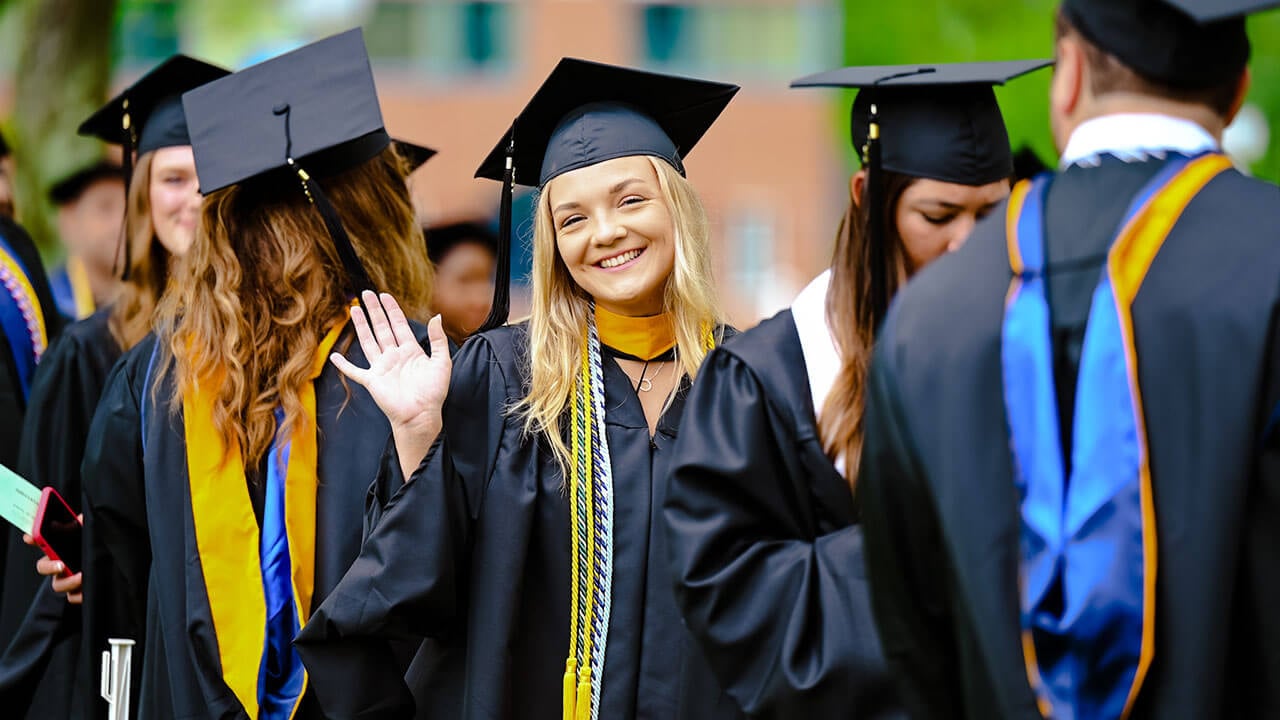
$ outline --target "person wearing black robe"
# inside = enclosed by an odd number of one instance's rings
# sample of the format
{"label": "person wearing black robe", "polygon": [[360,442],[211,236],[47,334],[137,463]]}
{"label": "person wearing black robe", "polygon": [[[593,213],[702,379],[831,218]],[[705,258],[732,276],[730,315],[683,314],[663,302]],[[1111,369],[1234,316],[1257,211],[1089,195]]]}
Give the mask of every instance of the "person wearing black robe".
{"label": "person wearing black robe", "polygon": [[[1280,398],[1280,244],[1280,189],[1232,169],[1219,151],[1221,134],[1241,101],[1249,49],[1243,15],[1277,2],[1066,0],[1060,11],[1052,111],[1062,170],[1016,187],[1008,207],[979,227],[965,247],[935,264],[900,294],[880,336],[871,369],[861,489],[874,613],[890,665],[915,718],[1276,717],[1280,710],[1280,587],[1275,570],[1280,538],[1280,453],[1270,420]],[[1099,68],[1100,49],[1122,65]]]}
{"label": "person wearing black robe", "polygon": [[[4,281],[0,283],[0,429],[0,465],[17,470],[25,414],[30,406],[29,392],[38,367],[51,342],[61,329],[62,323],[37,249],[27,232],[10,218],[0,215],[0,272]],[[7,645],[17,632],[29,596],[28,585],[13,585],[6,580],[0,587],[0,645]],[[33,566],[37,553],[23,544],[21,531],[6,524],[0,531],[0,577],[5,577],[10,564],[16,565],[15,572],[35,576]],[[11,606],[16,609],[12,612],[3,609]]]}
{"label": "person wearing black robe", "polygon": [[[185,92],[182,99],[204,201],[195,242],[156,312],[156,332],[124,355],[108,380],[89,432],[83,468],[86,549],[95,570],[109,563],[118,575],[86,572],[84,589],[90,647],[100,654],[109,638],[134,639],[131,706],[137,718],[320,718],[306,674],[291,646],[294,634],[356,558],[364,523],[364,501],[378,456],[390,426],[364,390],[345,381],[327,360],[331,351],[365,363],[347,320],[352,297],[375,282],[406,297],[411,317],[425,317],[432,277],[405,180],[408,165],[385,132],[362,35],[353,29]],[[238,379],[250,387],[231,398],[222,428],[215,412],[220,392]],[[245,398],[266,399],[267,407],[235,406]],[[255,426],[275,429],[271,436],[250,433]],[[202,359],[217,357],[212,368],[198,369]],[[424,327],[411,329],[425,341]]]}
{"label": "person wearing black robe", "polygon": [[1005,125],[991,87],[1048,64],[1043,61],[928,66],[845,68],[797,80],[794,86],[862,87],[851,114],[851,138],[869,161],[850,181],[851,202],[837,238],[832,267],[807,286],[792,306],[712,353],[691,393],[674,457],[664,514],[678,603],[718,682],[747,717],[902,717],[876,635],[864,570],[862,529],[851,482],[857,471],[861,439],[860,399],[875,326],[888,300],[908,277],[965,239],[975,224],[1008,194],[1012,162]]}
{"label": "person wearing black robe", "polygon": [[[19,472],[37,487],[53,487],[78,513],[81,499],[80,466],[89,425],[109,372],[121,354],[150,331],[150,316],[167,281],[170,254],[190,245],[193,227],[185,238],[174,224],[157,223],[151,215],[152,152],[177,147],[178,159],[166,157],[157,171],[180,177],[167,183],[184,182],[194,204],[200,202],[189,148],[183,173],[180,148],[190,146],[179,94],[228,71],[179,54],[161,63],[86,120],[80,132],[132,148],[131,138],[122,137],[122,116],[128,114],[137,136],[139,159],[131,189],[134,198],[124,225],[132,234],[123,294],[117,302],[68,327],[49,347],[33,382],[18,466]],[[6,566],[4,602],[0,617],[14,620],[15,634],[0,656],[0,700],[15,716],[30,712],[37,717],[67,717],[80,715],[79,704],[89,691],[72,692],[73,684],[96,684],[97,676],[87,662],[79,664],[81,608],[67,603],[32,567],[39,551],[15,545]]]}
{"label": "person wearing black robe", "polygon": [[[378,480],[380,516],[350,572],[316,613],[297,641],[325,712],[335,718],[588,718],[677,718],[683,674],[696,659],[674,607],[658,525],[663,483],[688,383],[708,346],[724,339],[713,297],[695,293],[711,278],[708,235],[699,203],[683,175],[683,152],[690,150],[737,91],[737,87],[566,58],[561,61],[477,173],[486,177],[542,187],[535,223],[534,309],[530,320],[506,327],[506,283],[501,281],[487,327],[469,339],[448,367],[396,374],[404,357],[422,354],[394,334],[378,309],[366,354],[381,356],[370,369],[345,368],[355,381],[367,384],[397,429]],[[397,675],[386,651],[389,640],[429,638],[451,653],[431,671]],[[542,416],[546,425],[529,420],[541,389],[552,388],[565,363],[559,407]],[[498,277],[508,274],[509,232],[500,232]],[[676,267],[673,248],[680,243],[687,264]],[[425,433],[409,429],[415,417],[426,418]]]}

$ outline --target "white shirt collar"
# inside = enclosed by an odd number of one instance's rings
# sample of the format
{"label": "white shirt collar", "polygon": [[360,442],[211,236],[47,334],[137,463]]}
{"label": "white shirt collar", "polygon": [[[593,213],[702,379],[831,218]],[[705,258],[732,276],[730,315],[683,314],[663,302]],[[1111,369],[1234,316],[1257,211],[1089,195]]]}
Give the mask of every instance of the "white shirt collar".
{"label": "white shirt collar", "polygon": [[1127,162],[1143,161],[1152,157],[1161,158],[1170,151],[1191,155],[1220,149],[1217,141],[1201,126],[1188,120],[1163,115],[1130,113],[1108,115],[1085,121],[1074,131],[1060,160],[1060,167],[1064,169],[1072,165],[1092,166],[1099,164],[1101,155],[1108,154]]}
{"label": "white shirt collar", "polygon": [[[797,297],[790,308],[796,327],[806,368],[808,382],[816,417],[820,416],[826,399],[832,389],[841,367],[841,359],[834,339],[827,324],[826,309],[826,300],[832,273],[828,269],[814,279]],[[844,457],[839,457],[834,465],[842,476],[845,470]]]}

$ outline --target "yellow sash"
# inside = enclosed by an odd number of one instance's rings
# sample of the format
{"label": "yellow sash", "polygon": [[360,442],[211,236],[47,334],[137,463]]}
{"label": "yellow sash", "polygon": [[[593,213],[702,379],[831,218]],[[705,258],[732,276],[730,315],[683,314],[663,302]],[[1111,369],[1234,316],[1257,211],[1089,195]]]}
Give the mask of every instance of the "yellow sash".
{"label": "yellow sash", "polygon": [[[213,623],[223,678],[251,718],[257,718],[260,668],[266,640],[266,605],[260,562],[259,531],[238,446],[226,447],[213,422],[211,389],[218,383],[212,382],[183,397],[183,406],[191,503],[197,546]],[[311,380],[300,389],[299,398],[303,407],[302,422],[293,428],[285,483],[286,525],[297,616],[302,625],[308,621],[314,584],[315,522],[318,450],[314,380],[321,374],[329,354],[347,321],[343,318],[328,332],[317,349]]]}

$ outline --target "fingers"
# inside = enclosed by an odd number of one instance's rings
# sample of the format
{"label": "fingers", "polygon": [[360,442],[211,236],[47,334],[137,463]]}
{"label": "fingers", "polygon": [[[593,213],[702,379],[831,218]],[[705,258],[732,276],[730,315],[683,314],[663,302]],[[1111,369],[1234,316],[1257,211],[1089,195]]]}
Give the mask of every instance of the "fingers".
{"label": "fingers", "polygon": [[386,314],[377,296],[372,291],[363,291],[362,297],[375,337],[382,351],[385,352],[397,346],[396,341]]}
{"label": "fingers", "polygon": [[34,546],[35,544],[34,538],[28,533],[23,533],[22,538],[23,542],[28,545]]}
{"label": "fingers", "polygon": [[369,370],[357,367],[339,353],[331,353],[330,360],[341,373],[353,381],[362,386],[366,386],[368,380]]}
{"label": "fingers", "polygon": [[52,581],[52,587],[55,592],[62,593],[69,593],[74,592],[79,593],[82,585],[82,573],[76,573],[76,574],[64,577],[55,577]]}
{"label": "fingers", "polygon": [[381,349],[374,337],[363,310],[357,305],[353,305],[350,310],[350,314],[359,343],[366,358],[372,365],[382,354]]}
{"label": "fingers", "polygon": [[380,296],[382,305],[386,312],[397,345],[417,344],[416,339],[402,310],[393,296],[383,292]]}
{"label": "fingers", "polygon": [[56,576],[65,571],[65,567],[63,563],[56,561],[42,555],[37,561],[36,566],[37,573],[43,576]]}
{"label": "fingers", "polygon": [[430,344],[432,359],[437,361],[442,360],[448,362],[450,361],[448,342],[447,336],[443,330],[441,316],[438,314],[428,322],[428,337]]}
{"label": "fingers", "polygon": [[69,603],[76,605],[81,605],[83,602],[83,592],[75,592],[67,594],[66,598]]}

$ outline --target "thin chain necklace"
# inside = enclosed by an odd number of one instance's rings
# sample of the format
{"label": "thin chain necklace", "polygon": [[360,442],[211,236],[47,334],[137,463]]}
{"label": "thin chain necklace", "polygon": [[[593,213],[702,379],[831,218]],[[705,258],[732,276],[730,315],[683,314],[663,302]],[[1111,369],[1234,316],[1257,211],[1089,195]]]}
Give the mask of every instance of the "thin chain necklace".
{"label": "thin chain necklace", "polygon": [[635,389],[637,393],[644,392],[650,392],[653,387],[652,379],[645,377],[650,360],[645,360],[643,364],[642,370],[639,381],[638,381]]}

